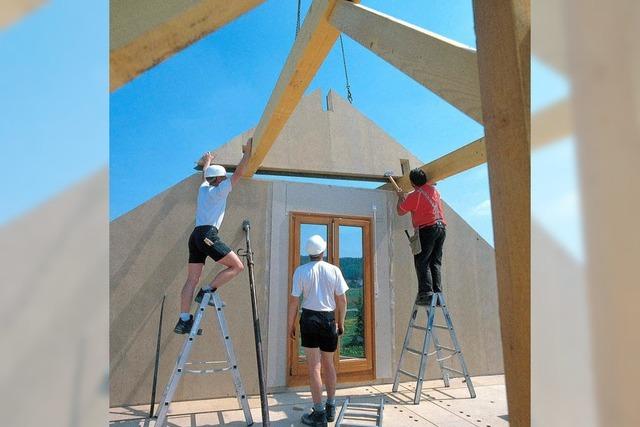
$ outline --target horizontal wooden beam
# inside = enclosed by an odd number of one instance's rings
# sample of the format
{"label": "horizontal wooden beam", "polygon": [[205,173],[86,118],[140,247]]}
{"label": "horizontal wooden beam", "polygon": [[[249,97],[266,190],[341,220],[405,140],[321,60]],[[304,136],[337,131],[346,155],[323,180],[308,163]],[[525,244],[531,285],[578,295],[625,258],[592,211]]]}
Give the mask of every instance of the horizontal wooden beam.
{"label": "horizontal wooden beam", "polygon": [[[430,180],[437,181],[444,179],[480,165],[486,162],[486,155],[484,137],[475,141],[420,167],[420,169],[424,170]],[[396,180],[399,186],[405,191],[411,191],[412,187],[408,175],[404,175]]]}
{"label": "horizontal wooden beam", "polygon": [[[260,167],[253,175],[264,175],[277,176],[296,177],[338,180],[359,181],[376,183],[377,182],[381,183],[388,182],[388,178],[382,175],[362,174],[352,173],[337,171],[336,172],[330,171],[298,170],[269,168]],[[229,172],[234,172],[238,165],[219,163]],[[201,171],[202,167],[196,166],[195,170]]]}
{"label": "horizontal wooden beam", "polygon": [[264,2],[264,0],[174,0],[170,1],[150,0],[110,0],[110,90],[114,91],[144,72],[161,62]]}
{"label": "horizontal wooden beam", "polygon": [[419,27],[358,4],[343,0],[338,0],[330,20],[331,24],[366,48],[372,51],[476,121],[482,124],[482,114],[476,50]]}
{"label": "horizontal wooden beam", "polygon": [[[253,136],[252,156],[245,171],[244,176],[252,176],[260,166],[289,118],[338,37],[339,31],[328,22],[337,0],[314,0],[306,17],[304,23],[292,48],[263,114]],[[305,149],[301,145],[299,150]]]}

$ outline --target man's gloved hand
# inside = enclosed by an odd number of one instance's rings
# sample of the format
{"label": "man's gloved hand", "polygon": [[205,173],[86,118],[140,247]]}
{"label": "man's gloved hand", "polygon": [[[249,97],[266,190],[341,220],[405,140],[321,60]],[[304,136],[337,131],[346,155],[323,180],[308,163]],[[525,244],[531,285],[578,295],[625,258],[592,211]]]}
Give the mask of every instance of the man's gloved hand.
{"label": "man's gloved hand", "polygon": [[343,327],[341,326],[337,326],[337,331],[339,336],[343,335],[344,331]]}

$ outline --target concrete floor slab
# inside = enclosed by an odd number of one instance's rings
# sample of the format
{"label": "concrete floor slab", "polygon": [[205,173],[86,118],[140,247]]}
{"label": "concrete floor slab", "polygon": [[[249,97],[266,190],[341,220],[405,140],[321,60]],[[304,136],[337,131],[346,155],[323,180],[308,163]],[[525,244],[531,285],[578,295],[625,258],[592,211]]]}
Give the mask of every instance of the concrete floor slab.
{"label": "concrete floor slab", "polygon": [[[474,377],[473,381],[477,395],[476,399],[471,399],[465,383],[458,379],[453,379],[449,388],[443,387],[442,381],[429,381],[424,383],[420,405],[413,405],[415,383],[401,383],[398,392],[391,393],[392,384],[386,384],[344,388],[337,390],[337,404],[341,405],[346,396],[351,396],[353,402],[377,403],[382,396],[385,401],[383,426],[390,427],[425,426],[430,427],[462,427],[466,426],[489,427],[503,427],[509,425],[503,375],[484,377]],[[237,401],[234,397],[173,403],[171,407],[172,414],[169,419],[169,427],[179,427],[246,426],[243,413],[238,407]],[[274,426],[299,426],[302,414],[310,409],[311,397],[309,392],[301,391],[293,391],[269,395],[270,422]],[[120,427],[149,427],[154,425],[147,418],[149,406],[131,406],[110,408],[110,425]],[[260,425],[259,421],[261,417],[260,402],[258,396],[251,396],[249,403],[256,427]],[[366,415],[366,411],[359,411],[366,416],[358,417],[357,422],[362,425],[374,425]]]}

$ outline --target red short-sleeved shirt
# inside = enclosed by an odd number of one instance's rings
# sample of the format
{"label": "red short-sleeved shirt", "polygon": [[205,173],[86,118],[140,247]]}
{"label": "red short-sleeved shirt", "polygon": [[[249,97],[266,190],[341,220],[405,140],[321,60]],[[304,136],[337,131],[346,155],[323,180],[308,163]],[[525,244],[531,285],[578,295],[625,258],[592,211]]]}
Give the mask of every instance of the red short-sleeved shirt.
{"label": "red short-sleeved shirt", "polygon": [[435,187],[429,184],[425,184],[420,188],[432,201],[428,200],[420,191],[416,190],[407,195],[406,199],[400,204],[400,209],[405,212],[411,212],[413,226],[416,228],[432,225],[439,219],[446,224],[442,203],[439,193]]}

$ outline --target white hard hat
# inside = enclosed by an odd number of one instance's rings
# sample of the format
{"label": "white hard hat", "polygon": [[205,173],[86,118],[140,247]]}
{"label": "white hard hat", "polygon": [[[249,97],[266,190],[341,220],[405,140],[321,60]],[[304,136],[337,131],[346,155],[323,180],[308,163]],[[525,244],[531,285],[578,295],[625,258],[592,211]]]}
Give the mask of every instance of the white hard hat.
{"label": "white hard hat", "polygon": [[319,235],[312,235],[307,241],[306,246],[306,250],[309,255],[318,255],[326,250],[326,243],[323,238]]}
{"label": "white hard hat", "polygon": [[205,178],[222,176],[226,176],[226,170],[223,166],[217,165],[212,165],[207,167],[204,174]]}

